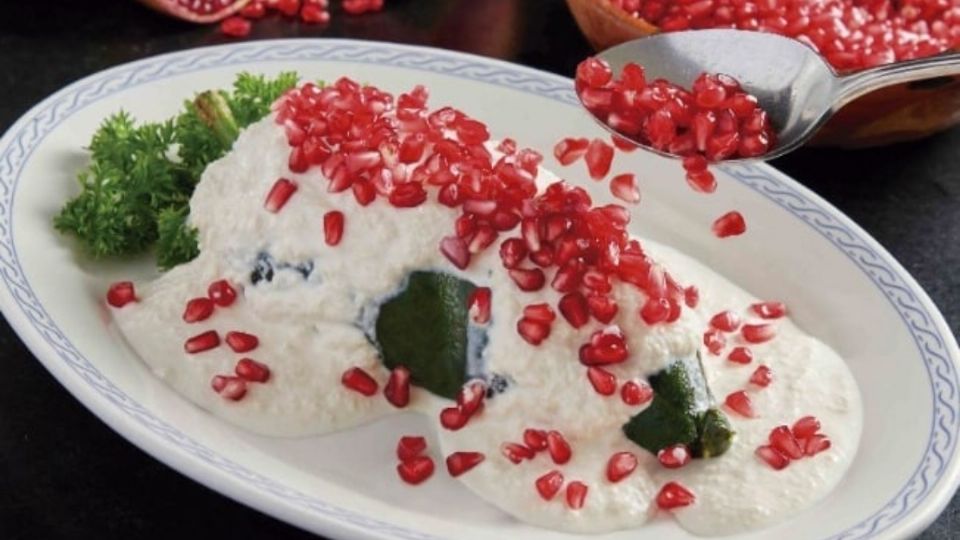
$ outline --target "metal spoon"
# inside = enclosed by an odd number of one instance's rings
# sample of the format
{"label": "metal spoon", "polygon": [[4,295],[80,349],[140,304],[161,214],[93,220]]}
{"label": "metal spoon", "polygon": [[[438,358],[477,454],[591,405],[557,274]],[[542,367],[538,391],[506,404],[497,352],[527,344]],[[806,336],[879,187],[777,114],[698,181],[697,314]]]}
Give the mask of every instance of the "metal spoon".
{"label": "metal spoon", "polygon": [[[840,77],[819,54],[801,42],[775,34],[727,29],[715,29],[659,34],[627,42],[601,52],[598,56],[609,63],[616,75],[630,61],[644,66],[648,80],[663,78],[688,89],[701,73],[726,74],[739,80],[744,89],[757,97],[777,132],[777,144],[766,154],[752,159],[768,160],[790,152],[805,143],[835,113],[846,104],[863,95],[883,87],[912,81],[960,74],[960,52],[875,67]],[[670,157],[675,156],[635,141],[651,151]]]}

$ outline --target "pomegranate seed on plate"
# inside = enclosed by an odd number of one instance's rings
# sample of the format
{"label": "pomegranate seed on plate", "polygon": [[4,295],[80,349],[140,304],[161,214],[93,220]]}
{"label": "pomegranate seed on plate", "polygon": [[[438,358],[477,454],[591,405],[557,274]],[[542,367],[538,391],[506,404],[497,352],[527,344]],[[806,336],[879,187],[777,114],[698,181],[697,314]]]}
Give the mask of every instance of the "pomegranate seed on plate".
{"label": "pomegranate seed on plate", "polygon": [[448,472],[452,477],[457,477],[465,473],[483,462],[485,458],[484,454],[477,452],[471,452],[460,451],[450,454],[446,459],[446,464]]}
{"label": "pomegranate seed on plate", "polygon": [[733,348],[727,357],[728,361],[740,364],[750,364],[753,360],[753,352],[747,347],[739,346],[734,348]]}
{"label": "pomegranate seed on plate", "polygon": [[559,465],[567,463],[572,458],[572,451],[569,444],[560,432],[551,429],[546,436],[547,448],[552,460]]}
{"label": "pomegranate seed on plate", "polygon": [[211,283],[208,289],[208,297],[218,306],[223,307],[227,307],[233,304],[237,296],[236,290],[234,288],[227,280],[222,279]]}
{"label": "pomegranate seed on plate", "polygon": [[535,483],[535,487],[542,498],[547,501],[552,500],[562,487],[564,482],[564,478],[561,472],[556,470],[552,470],[538,478]]}
{"label": "pomegranate seed on plate", "polygon": [[625,404],[633,406],[641,405],[650,401],[653,397],[653,389],[645,382],[626,381],[621,388],[621,399]]}
{"label": "pomegranate seed on plate", "polygon": [[760,365],[750,377],[749,382],[760,387],[767,387],[772,381],[772,371],[767,365]]}
{"label": "pomegranate seed on plate", "polygon": [[665,484],[661,489],[656,498],[657,507],[664,510],[668,510],[691,505],[695,500],[695,495],[679,483],[671,481]]}
{"label": "pomegranate seed on plate", "polygon": [[521,444],[509,442],[506,442],[501,445],[501,453],[510,461],[515,464],[519,464],[524,460],[530,460],[534,458],[535,454],[533,450]]}
{"label": "pomegranate seed on plate", "polygon": [[757,315],[764,319],[775,319],[783,317],[786,313],[786,308],[785,303],[773,301],[754,303],[751,308]]}
{"label": "pomegranate seed on plate", "polygon": [[235,366],[235,372],[237,376],[244,380],[251,382],[264,383],[268,381],[271,373],[269,367],[264,364],[249,358],[241,358]]}
{"label": "pomegranate seed on plate", "polygon": [[610,187],[610,191],[615,197],[628,203],[635,204],[641,201],[641,195],[639,189],[636,184],[636,177],[632,174],[621,174],[616,176],[611,180]]}
{"label": "pomegranate seed on plate", "polygon": [[129,303],[137,300],[133,283],[129,281],[122,281],[111,284],[106,295],[107,301],[109,305],[116,308],[120,308]]}
{"label": "pomegranate seed on plate", "polygon": [[618,306],[615,301],[606,296],[596,294],[592,294],[587,297],[587,305],[592,316],[602,323],[609,324],[614,318],[618,311]]}
{"label": "pomegranate seed on plate", "polygon": [[794,423],[791,430],[794,436],[798,439],[805,439],[810,437],[819,432],[821,425],[819,420],[812,416],[804,416]]}
{"label": "pomegranate seed on plate", "polygon": [[687,446],[683,444],[677,444],[663,448],[657,452],[657,459],[663,467],[670,469],[676,469],[682,467],[691,461],[692,457],[690,452]]}
{"label": "pomegranate seed on plate", "polygon": [[612,395],[617,391],[617,379],[615,375],[600,367],[593,366],[588,368],[587,373],[588,378],[595,391],[599,394],[607,396]]}
{"label": "pomegranate seed on plate", "polygon": [[528,448],[535,451],[539,451],[547,449],[548,444],[547,439],[547,433],[543,430],[529,428],[525,430],[523,435],[524,443]]}
{"label": "pomegranate seed on plate", "polygon": [[397,470],[398,474],[403,481],[412,485],[417,485],[425,481],[433,474],[435,465],[432,459],[427,456],[418,456],[409,460],[404,461],[397,465]]}
{"label": "pomegranate seed on plate", "polygon": [[730,310],[726,310],[715,314],[710,320],[710,326],[724,332],[732,332],[738,329],[741,323],[740,318]]}
{"label": "pomegranate seed on plate", "polygon": [[770,324],[745,324],[741,329],[741,335],[748,343],[762,343],[771,340],[776,334],[776,328]]}
{"label": "pomegranate seed on plate", "polygon": [[631,474],[638,467],[638,459],[633,453],[627,452],[619,452],[614,454],[609,458],[606,469],[606,475],[608,480],[614,483],[618,482]]}
{"label": "pomegranate seed on plate", "polygon": [[467,301],[468,309],[471,319],[477,324],[485,324],[490,321],[492,294],[491,289],[487,287],[478,287],[470,293]]}
{"label": "pomegranate seed on plate", "polygon": [[341,378],[341,382],[346,388],[367,396],[372,396],[377,392],[378,384],[366,371],[358,367],[352,367],[344,372]]}
{"label": "pomegranate seed on plate", "polygon": [[566,495],[566,502],[568,507],[573,510],[580,510],[584,505],[588,490],[588,486],[580,481],[574,481],[567,484]]}
{"label": "pomegranate seed on plate", "polygon": [[259,343],[257,336],[239,331],[230,331],[225,336],[225,340],[228,346],[236,353],[242,353],[250,351],[256,348]]}
{"label": "pomegranate seed on plate", "polygon": [[549,323],[524,317],[517,322],[517,329],[518,333],[524,340],[533,345],[538,345],[550,335],[551,327]]}
{"label": "pomegranate seed on plate", "polygon": [[625,361],[630,354],[623,334],[618,326],[614,325],[593,333],[589,343],[582,345],[579,351],[579,358],[584,365],[593,366],[613,364]]}
{"label": "pomegranate seed on plate", "polygon": [[267,196],[264,203],[264,207],[268,212],[275,213],[279,212],[285,205],[298,188],[297,184],[289,179],[281,178],[274,183]]}
{"label": "pomegranate seed on plate", "polygon": [[716,219],[712,226],[713,233],[720,238],[724,238],[743,234],[746,230],[746,225],[743,217],[738,211],[731,211]]}
{"label": "pomegranate seed on plate", "polygon": [[725,400],[725,404],[729,409],[746,418],[753,418],[755,414],[751,399],[747,393],[743,391],[737,391],[728,395]]}
{"label": "pomegranate seed on plate", "polygon": [[603,60],[595,57],[591,57],[584,60],[577,66],[576,73],[576,81],[584,83],[592,87],[601,87],[610,82],[613,76],[610,66]]}
{"label": "pomegranate seed on plate", "polygon": [[439,417],[441,425],[446,429],[453,431],[458,430],[465,426],[470,416],[466,414],[458,407],[447,407],[442,410]]}
{"label": "pomegranate seed on plate", "polygon": [[263,17],[266,13],[266,8],[264,3],[260,1],[253,1],[245,6],[240,10],[239,15],[247,19],[258,19]]}
{"label": "pomegranate seed on plate", "polygon": [[518,268],[508,269],[508,274],[521,290],[529,292],[540,290],[545,284],[545,276],[542,270],[538,268],[528,269]]}
{"label": "pomegranate seed on plate", "polygon": [[799,459],[803,457],[803,450],[798,442],[788,427],[784,425],[776,427],[772,430],[769,436],[769,444],[785,456],[791,459]]}
{"label": "pomegranate seed on plate", "polygon": [[182,318],[186,323],[193,323],[205,320],[211,316],[215,308],[213,301],[205,297],[191,299],[186,306]]}
{"label": "pomegranate seed on plate", "polygon": [[449,236],[442,239],[440,245],[440,251],[453,265],[462,270],[466,268],[469,264],[471,256],[467,246],[462,239],[456,236]]}
{"label": "pomegranate seed on plate", "polygon": [[247,390],[247,386],[245,381],[237,377],[217,375],[212,378],[211,385],[214,390],[224,398],[233,401],[240,401],[246,394]]}
{"label": "pomegranate seed on plate", "polygon": [[388,199],[391,205],[400,208],[406,208],[415,207],[425,202],[427,198],[427,194],[422,185],[418,182],[405,182],[395,186],[393,191],[389,194]]}
{"label": "pomegranate seed on plate", "polygon": [[602,139],[597,138],[591,141],[584,156],[590,177],[596,180],[600,180],[606,176],[610,169],[614,152],[613,147],[609,145]]}
{"label": "pomegranate seed on plate", "polygon": [[220,338],[216,331],[210,330],[189,338],[185,343],[184,347],[184,351],[190,354],[194,354],[212,349],[218,347],[220,344]]}
{"label": "pomegranate seed on plate", "polygon": [[410,398],[410,372],[405,366],[397,366],[392,370],[384,389],[384,395],[388,402],[399,409],[405,407],[409,404]]}
{"label": "pomegranate seed on plate", "polygon": [[300,12],[300,18],[304,23],[325,24],[330,21],[330,13],[320,6],[318,5],[311,4],[303,6]]}
{"label": "pomegranate seed on plate", "polygon": [[524,241],[518,238],[511,238],[506,240],[501,244],[499,252],[504,267],[508,269],[516,268],[524,259],[527,256],[528,250]]}
{"label": "pomegranate seed on plate", "polygon": [[704,333],[703,338],[703,342],[710,354],[715,355],[719,355],[722,350],[726,345],[726,339],[721,331],[715,328],[711,328]]}
{"label": "pomegranate seed on plate", "polygon": [[775,470],[781,470],[785,468],[789,465],[790,461],[789,459],[772,446],[761,446],[756,449],[755,455],[766,463]]}
{"label": "pomegranate seed on plate", "polygon": [[697,287],[693,286],[689,286],[683,291],[684,297],[684,304],[691,308],[695,308],[699,302],[699,291]]}
{"label": "pomegranate seed on plate", "polygon": [[469,418],[479,411],[482,408],[486,394],[486,385],[482,382],[477,381],[465,384],[458,393],[456,401],[461,412]]}
{"label": "pomegranate seed on plate", "polygon": [[804,440],[804,454],[807,456],[813,456],[832,447],[830,439],[823,435],[819,434],[815,434]]}
{"label": "pomegranate seed on plate", "polygon": [[344,222],[345,218],[343,213],[339,211],[329,211],[324,215],[323,222],[325,242],[327,245],[334,246],[338,245],[342,238],[344,227]]}
{"label": "pomegranate seed on plate", "polygon": [[223,34],[227,36],[240,38],[248,36],[251,31],[252,25],[250,21],[240,16],[231,16],[220,22],[220,29]]}
{"label": "pomegranate seed on plate", "polygon": [[402,436],[399,440],[397,445],[396,452],[397,456],[400,461],[409,461],[421,455],[427,449],[427,443],[425,438],[421,436]]}
{"label": "pomegranate seed on plate", "polygon": [[566,320],[575,328],[579,328],[585,325],[589,320],[590,315],[588,309],[587,301],[581,293],[577,292],[572,292],[563,296],[558,303],[558,308]]}

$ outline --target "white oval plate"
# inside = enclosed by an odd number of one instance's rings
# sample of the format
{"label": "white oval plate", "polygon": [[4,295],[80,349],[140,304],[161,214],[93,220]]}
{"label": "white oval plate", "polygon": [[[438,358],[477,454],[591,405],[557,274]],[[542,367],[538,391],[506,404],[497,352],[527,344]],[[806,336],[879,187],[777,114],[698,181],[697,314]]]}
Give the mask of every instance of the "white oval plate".
{"label": "white oval plate", "polygon": [[[452,104],[489,123],[494,136],[510,136],[548,155],[545,165],[590,188],[597,200],[610,199],[604,184],[588,181],[581,164],[564,171],[553,161],[551,147],[562,135],[601,136],[601,132],[577,105],[569,79],[498,61],[453,52],[380,43],[333,40],[290,40],[247,43],[179,52],[113,68],[70,85],[30,110],[0,140],[0,305],[6,318],[49,371],[97,416],[129,440],[177,470],[222,493],[303,528],[337,538],[470,539],[489,538],[556,539],[570,536],[525,526],[492,509],[444,474],[415,490],[397,481],[390,456],[397,436],[412,429],[427,430],[422,417],[402,416],[332,436],[292,440],[263,438],[234,429],[180,398],[150,374],[115,333],[101,301],[108,282],[121,276],[146,279],[153,273],[151,260],[103,264],[82,258],[69,240],[54,232],[50,220],[76,189],[74,178],[87,159],[83,148],[102,118],[122,107],[144,121],[169,117],[194,91],[227,86],[239,70],[269,73],[293,69],[306,78],[331,80],[343,74],[399,93],[421,82],[431,89],[433,105]],[[960,424],[956,341],[935,306],[905,270],[858,226],[810,191],[766,165],[724,167],[717,193],[707,197],[688,189],[676,164],[642,152],[617,155],[613,171],[635,171],[641,180],[644,199],[635,218],[636,231],[691,253],[760,297],[783,298],[800,325],[838,350],[850,363],[863,395],[865,421],[861,449],[844,481],[827,499],[776,527],[741,536],[745,538],[895,538],[917,533],[944,508],[958,485],[957,441]],[[750,229],[743,237],[718,241],[708,232],[712,219],[733,207],[745,213]],[[607,535],[604,539],[689,538],[671,519],[659,519],[644,529]]]}

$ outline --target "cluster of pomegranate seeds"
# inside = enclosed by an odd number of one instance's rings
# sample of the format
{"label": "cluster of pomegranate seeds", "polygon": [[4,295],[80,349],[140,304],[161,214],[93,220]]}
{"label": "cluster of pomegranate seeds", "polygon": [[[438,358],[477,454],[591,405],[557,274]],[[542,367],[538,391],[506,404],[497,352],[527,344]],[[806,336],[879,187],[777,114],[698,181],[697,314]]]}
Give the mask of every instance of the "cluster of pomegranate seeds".
{"label": "cluster of pomegranate seeds", "polygon": [[[627,64],[617,79],[605,61],[591,56],[579,64],[576,74],[576,90],[587,108],[616,131],[659,150],[681,156],[701,156],[711,161],[742,157],[754,157],[766,153],[775,143],[774,132],[764,110],[758,106],[756,98],[745,92],[737,81],[726,75],[700,74],[689,91],[663,79],[647,81],[643,67],[633,63]],[[690,179],[691,184],[709,186],[706,169],[692,161],[687,164],[688,175],[696,175],[697,179]],[[713,188],[701,189],[708,192]]]}
{"label": "cluster of pomegranate seeds", "polygon": [[960,9],[952,2],[940,0],[777,0],[751,1],[717,0],[694,2],[667,2],[660,0],[606,0],[635,16],[646,20],[666,32],[694,29],[727,27],[776,33],[794,38],[814,48],[838,70],[855,70],[893,62],[934,55],[957,47],[960,43]]}
{"label": "cluster of pomegranate seeds", "polygon": [[106,295],[107,303],[111,306],[117,308],[121,308],[129,303],[137,300],[133,283],[129,281],[122,281],[111,284]]}
{"label": "cluster of pomegranate seeds", "polygon": [[538,452],[546,451],[554,463],[559,465],[566,464],[572,457],[572,449],[566,439],[559,431],[553,430],[547,431],[528,427],[523,434],[523,444],[514,442],[504,442],[501,446],[501,453],[514,464],[518,464],[525,460],[532,460]]}
{"label": "cluster of pomegranate seeds", "polygon": [[457,402],[455,406],[444,408],[440,413],[439,420],[442,427],[449,430],[455,431],[463,428],[472,417],[483,410],[486,393],[486,385],[480,381],[469,382],[463,386],[457,396]]}
{"label": "cluster of pomegranate seeds", "polygon": [[[556,317],[555,313],[551,307],[546,303],[528,305],[524,308],[523,315],[517,323],[517,329],[518,333],[524,340],[533,345],[538,345],[550,335],[551,326]],[[542,272],[538,269],[533,270],[537,272],[542,276]],[[521,285],[521,290],[524,290]]]}
{"label": "cluster of pomegranate seeds", "polygon": [[819,432],[821,427],[819,420],[811,415],[800,418],[791,428],[785,425],[777,426],[770,432],[767,444],[757,448],[755,454],[775,470],[781,470],[787,467],[791,461],[813,456],[830,448],[831,442],[829,438]]}
{"label": "cluster of pomegranate seeds", "polygon": [[677,482],[672,481],[665,484],[658,493],[656,500],[658,508],[665,510],[671,510],[677,508],[688,506],[695,501],[695,495],[682,485]]}
{"label": "cluster of pomegranate seeds", "polygon": [[398,442],[396,454],[400,462],[397,466],[398,476],[405,482],[412,485],[419,485],[433,475],[435,468],[433,459],[423,453],[427,450],[426,438],[419,436],[403,436]]}
{"label": "cluster of pomegranate seeds", "polygon": [[670,469],[675,469],[683,467],[691,461],[692,456],[687,446],[683,444],[677,444],[661,449],[657,454],[657,459],[663,467]]}
{"label": "cluster of pomegranate seeds", "polygon": [[[328,24],[331,18],[329,10],[329,0],[254,0],[241,9],[237,15],[229,17],[221,21],[220,29],[223,34],[230,37],[241,38],[249,35],[252,28],[252,21],[262,19],[272,11],[288,18],[295,18],[305,24]],[[342,8],[345,13],[352,15],[358,15],[383,10],[384,0],[342,0]]]}

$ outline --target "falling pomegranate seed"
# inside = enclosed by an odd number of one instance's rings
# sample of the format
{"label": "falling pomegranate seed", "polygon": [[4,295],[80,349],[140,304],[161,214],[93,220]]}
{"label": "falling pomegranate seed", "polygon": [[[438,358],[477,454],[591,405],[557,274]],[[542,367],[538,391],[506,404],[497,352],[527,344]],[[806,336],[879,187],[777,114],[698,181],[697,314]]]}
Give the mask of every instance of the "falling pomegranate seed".
{"label": "falling pomegranate seed", "polygon": [[203,297],[199,298],[194,298],[188,301],[181,319],[188,323],[193,323],[205,320],[211,316],[214,310],[214,303],[208,298]]}
{"label": "falling pomegranate seed", "polygon": [[240,378],[220,375],[215,375],[211,381],[211,387],[220,395],[224,398],[233,401],[239,401],[245,397],[247,390],[247,385],[245,381]]}
{"label": "falling pomegranate seed", "polygon": [[256,348],[259,344],[259,339],[254,335],[237,331],[230,331],[225,336],[225,340],[228,346],[236,353],[243,353],[248,352]]}
{"label": "falling pomegranate seed", "polygon": [[772,381],[772,371],[767,365],[761,365],[754,371],[749,380],[751,384],[761,387],[767,387]]}
{"label": "falling pomegranate seed", "polygon": [[657,452],[657,459],[664,468],[673,469],[681,468],[691,461],[692,457],[690,452],[687,446],[683,444],[677,444],[663,448]]}
{"label": "falling pomegranate seed", "polygon": [[613,147],[608,144],[602,139],[596,138],[591,141],[588,147],[585,155],[585,159],[590,177],[595,180],[599,180],[605,177],[608,173],[610,169],[614,152]]}
{"label": "falling pomegranate seed", "polygon": [[752,304],[750,307],[757,315],[764,319],[775,319],[783,317],[786,313],[786,307],[784,303],[775,301],[769,301]]}
{"label": "falling pomegranate seed", "polygon": [[715,328],[711,328],[704,333],[703,338],[703,342],[708,351],[713,355],[719,355],[720,353],[726,345],[726,339],[721,331]]}
{"label": "falling pomegranate seed", "polygon": [[227,36],[232,37],[240,38],[248,36],[251,31],[252,25],[250,21],[240,16],[232,16],[221,21],[220,26],[221,33]]}
{"label": "falling pomegranate seed", "polygon": [[411,460],[423,454],[427,447],[426,439],[422,436],[402,436],[397,443],[396,454],[399,460],[403,462]]}
{"label": "falling pomegranate seed", "polygon": [[609,458],[606,469],[606,476],[609,481],[615,483],[620,481],[631,474],[638,467],[638,459],[632,452],[619,452],[614,454]]}
{"label": "falling pomegranate seed", "polygon": [[739,317],[730,310],[726,310],[715,314],[710,320],[710,326],[724,332],[732,332],[737,330],[740,326],[741,322]]}
{"label": "falling pomegranate seed", "polygon": [[467,301],[468,309],[471,319],[477,324],[485,324],[490,321],[492,293],[490,287],[478,287],[470,293]]}
{"label": "falling pomegranate seed", "polygon": [[769,442],[771,446],[790,459],[799,459],[803,457],[803,450],[797,440],[791,432],[789,427],[784,425],[776,427],[772,430],[769,436]]}
{"label": "falling pomegranate seed", "polygon": [[397,470],[398,474],[403,481],[412,485],[417,485],[425,481],[433,474],[435,465],[432,459],[427,456],[418,456],[409,460],[404,461],[397,465]]}
{"label": "falling pomegranate seed", "polygon": [[696,192],[709,194],[716,192],[717,184],[715,176],[708,170],[704,170],[700,171],[686,171],[685,178],[689,186]]}
{"label": "falling pomegranate seed", "polygon": [[448,472],[452,477],[457,477],[472,469],[484,461],[485,455],[479,452],[471,452],[459,451],[451,454],[446,458],[446,464]]}
{"label": "falling pomegranate seed", "polygon": [[524,443],[529,449],[536,451],[541,451],[547,449],[548,445],[547,433],[543,430],[529,428],[524,431],[523,437]]}
{"label": "falling pomegranate seed", "polygon": [[690,505],[695,501],[695,497],[693,493],[679,483],[671,481],[665,484],[658,493],[656,500],[658,508],[665,510],[669,510]]}
{"label": "falling pomegranate seed", "polygon": [[338,245],[342,238],[344,227],[344,214],[339,211],[329,211],[324,215],[323,224],[325,241],[327,245],[334,246]]}
{"label": "falling pomegranate seed", "polygon": [[341,378],[341,382],[346,388],[367,396],[372,396],[377,393],[378,383],[366,371],[359,367],[352,367],[345,371]]}
{"label": "falling pomegranate seed", "polygon": [[756,449],[755,455],[775,470],[781,470],[785,468],[789,465],[790,461],[789,459],[772,446],[761,446]]}
{"label": "falling pomegranate seed", "polygon": [[285,205],[298,188],[297,184],[289,179],[281,178],[274,183],[265,200],[264,207],[268,212],[275,213],[279,212]]}
{"label": "falling pomegranate seed", "polygon": [[813,456],[830,448],[831,446],[831,440],[825,436],[820,434],[809,436],[804,442],[804,454],[807,456]]}
{"label": "falling pomegranate seed", "polygon": [[573,510],[578,510],[583,508],[588,491],[588,486],[580,481],[572,481],[567,485],[566,494],[566,502],[568,507]]}
{"label": "falling pomegranate seed", "polygon": [[471,417],[482,409],[486,393],[486,386],[484,382],[476,381],[464,385],[458,393],[457,398],[458,407],[465,416]]}
{"label": "falling pomegranate seed", "polygon": [[791,431],[796,439],[805,439],[810,437],[819,432],[821,428],[821,424],[819,420],[812,416],[804,416],[795,422],[792,427]]}
{"label": "falling pomegranate seed", "polygon": [[731,410],[744,417],[752,418],[756,415],[749,395],[743,391],[737,391],[728,395],[725,400],[725,405]]}
{"label": "falling pomegranate seed", "polygon": [[552,460],[559,465],[567,463],[572,458],[572,451],[569,444],[560,432],[551,429],[546,436],[547,448]]}
{"label": "falling pomegranate seed", "polygon": [[611,181],[610,186],[610,190],[613,195],[619,199],[632,204],[640,203],[641,195],[636,183],[636,177],[632,174],[627,173],[615,176]]}
{"label": "falling pomegranate seed", "polygon": [[724,238],[743,234],[746,230],[746,225],[743,217],[738,211],[731,211],[716,219],[713,224],[712,228],[714,235],[720,238]]}
{"label": "falling pomegranate seed", "polygon": [[509,442],[506,442],[501,445],[501,453],[510,461],[515,464],[518,464],[525,460],[530,460],[534,458],[535,454],[533,450],[521,444]]}
{"label": "falling pomegranate seed", "polygon": [[607,396],[612,395],[616,392],[618,383],[615,375],[600,367],[593,366],[588,368],[587,373],[588,378],[595,391],[600,394]]}
{"label": "falling pomegranate seed", "polygon": [[561,472],[556,470],[552,470],[537,479],[535,483],[535,487],[542,498],[547,501],[552,500],[562,487],[564,482],[564,478]]}
{"label": "falling pomegranate seed", "polygon": [[228,307],[235,302],[237,295],[236,291],[227,280],[222,279],[211,283],[208,289],[208,296],[217,306],[224,307]]}
{"label": "falling pomegranate seed", "polygon": [[237,376],[246,381],[260,383],[264,383],[269,380],[271,373],[269,367],[264,364],[249,358],[241,358],[235,366],[235,372]]}
{"label": "falling pomegranate seed", "polygon": [[405,407],[409,404],[410,398],[410,381],[411,373],[405,366],[397,366],[392,370],[384,389],[384,395],[388,402],[399,409]]}
{"label": "falling pomegranate seed", "polygon": [[653,391],[649,384],[643,382],[627,381],[621,388],[621,398],[624,403],[628,405],[635,406],[644,404],[650,401],[653,397]]}
{"label": "falling pomegranate seed", "polygon": [[762,343],[771,340],[776,334],[776,328],[770,324],[745,324],[741,329],[741,334],[745,341],[752,343]]}
{"label": "falling pomegranate seed", "polygon": [[185,343],[184,347],[184,351],[190,354],[194,354],[206,351],[218,347],[220,344],[220,338],[217,332],[213,330],[210,330],[189,338]]}
{"label": "falling pomegranate seed", "polygon": [[753,360],[753,352],[747,347],[740,346],[732,349],[727,357],[728,361],[739,364],[750,364]]}
{"label": "falling pomegranate seed", "polygon": [[111,284],[106,295],[107,301],[110,306],[117,308],[121,308],[129,303],[137,300],[133,283],[129,281],[124,281]]}

